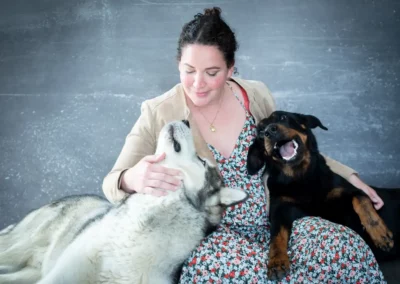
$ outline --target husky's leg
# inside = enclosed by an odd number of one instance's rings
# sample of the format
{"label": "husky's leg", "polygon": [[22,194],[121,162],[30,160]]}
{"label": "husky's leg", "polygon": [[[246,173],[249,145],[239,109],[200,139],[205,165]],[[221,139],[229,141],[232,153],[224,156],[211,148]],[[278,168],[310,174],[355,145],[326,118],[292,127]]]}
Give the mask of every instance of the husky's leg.
{"label": "husky's leg", "polygon": [[48,274],[43,276],[42,280],[36,284],[66,284],[89,283],[96,283],[95,276],[96,278],[95,267],[96,264],[84,255],[76,255],[73,257],[61,257],[52,270],[50,270]]}
{"label": "husky's leg", "polygon": [[0,274],[7,274],[12,272],[16,270],[14,267],[10,266],[0,265]]}
{"label": "husky's leg", "polygon": [[15,243],[17,244],[12,245],[7,249],[3,251],[0,251],[0,266],[4,266],[19,267],[24,265],[32,255],[32,248],[29,248],[22,243]]}
{"label": "husky's leg", "polygon": [[44,275],[41,281],[36,284],[66,284],[89,283],[96,283],[95,279],[98,262],[96,250],[89,245],[85,238],[81,238],[66,248],[52,268],[48,273]]}
{"label": "husky's leg", "polygon": [[28,260],[34,258],[42,262],[44,252],[50,241],[51,234],[54,229],[52,225],[56,216],[59,214],[58,210],[53,210],[47,207],[43,207],[30,213],[20,222],[14,226],[12,225],[3,230],[0,236],[0,266],[7,266],[20,267],[25,266]]}
{"label": "husky's leg", "polygon": [[30,284],[35,283],[39,280],[41,276],[41,272],[37,269],[32,267],[24,267],[24,268],[18,271],[12,273],[4,274],[0,274],[0,283],[3,284]]}
{"label": "husky's leg", "polygon": [[12,224],[0,231],[0,236],[3,235],[4,235],[10,232],[15,226],[15,224]]}
{"label": "husky's leg", "polygon": [[8,283],[3,279],[8,279],[7,281],[14,279],[23,278],[26,273],[29,273],[30,269],[25,269],[28,261],[32,256],[32,250],[33,246],[30,246],[26,235],[22,235],[14,234],[13,230],[15,226],[9,226],[1,232],[0,237],[0,283]]}

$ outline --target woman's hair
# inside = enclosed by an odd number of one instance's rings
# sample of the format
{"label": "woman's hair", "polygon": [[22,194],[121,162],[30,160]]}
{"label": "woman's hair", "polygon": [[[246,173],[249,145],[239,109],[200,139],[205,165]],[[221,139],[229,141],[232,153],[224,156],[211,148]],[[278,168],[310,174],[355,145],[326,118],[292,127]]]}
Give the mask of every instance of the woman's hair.
{"label": "woman's hair", "polygon": [[228,68],[232,67],[235,62],[235,53],[238,47],[235,35],[231,29],[221,17],[221,9],[217,7],[212,7],[214,8],[204,10],[204,14],[199,13],[194,16],[194,19],[184,25],[179,38],[177,58],[180,62],[182,54],[182,50],[186,45],[193,44],[199,44],[211,46],[215,46],[222,52]]}

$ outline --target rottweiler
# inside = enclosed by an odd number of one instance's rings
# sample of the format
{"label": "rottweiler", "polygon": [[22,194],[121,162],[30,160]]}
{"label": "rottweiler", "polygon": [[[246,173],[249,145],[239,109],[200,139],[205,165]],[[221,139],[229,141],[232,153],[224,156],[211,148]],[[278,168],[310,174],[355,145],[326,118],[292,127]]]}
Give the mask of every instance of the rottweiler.
{"label": "rottweiler", "polygon": [[293,222],[298,219],[307,216],[317,216],[351,228],[364,238],[372,249],[378,261],[385,261],[400,257],[398,246],[400,231],[400,190],[373,187],[386,204],[377,212],[368,196],[361,190],[355,187],[346,180],[331,170],[318,150],[317,141],[311,130],[317,127],[328,130],[316,116],[280,111],[276,111],[267,118],[260,121],[257,126],[257,136],[249,148],[247,160],[247,169],[249,174],[255,174],[265,166],[264,170],[268,173],[267,185],[270,193],[270,209],[271,239],[268,264],[267,266],[269,279],[280,280],[290,271],[290,264],[287,250]]}

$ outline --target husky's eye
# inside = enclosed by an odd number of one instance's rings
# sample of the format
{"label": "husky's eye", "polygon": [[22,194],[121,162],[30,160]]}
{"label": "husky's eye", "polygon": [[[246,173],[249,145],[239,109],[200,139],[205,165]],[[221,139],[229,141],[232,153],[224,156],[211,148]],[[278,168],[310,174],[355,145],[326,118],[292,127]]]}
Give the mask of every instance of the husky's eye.
{"label": "husky's eye", "polygon": [[179,142],[177,142],[174,138],[173,143],[173,144],[175,152],[179,153],[181,150],[181,144],[180,146]]}
{"label": "husky's eye", "polygon": [[280,118],[281,121],[283,121],[287,120],[287,116],[286,115],[282,115]]}
{"label": "husky's eye", "polygon": [[198,156],[197,157],[202,163],[205,168],[206,165],[206,161],[202,159]]}

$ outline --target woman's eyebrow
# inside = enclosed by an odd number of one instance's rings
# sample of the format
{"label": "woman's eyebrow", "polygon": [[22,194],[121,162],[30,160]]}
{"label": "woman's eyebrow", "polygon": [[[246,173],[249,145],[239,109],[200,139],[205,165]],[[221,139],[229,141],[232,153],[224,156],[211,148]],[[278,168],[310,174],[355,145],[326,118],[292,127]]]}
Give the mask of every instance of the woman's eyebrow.
{"label": "woman's eyebrow", "polygon": [[[204,70],[219,69],[217,70],[222,69],[220,67],[216,66],[211,66],[213,67],[209,67]],[[196,68],[187,63],[184,63],[185,66],[186,64],[186,66],[194,69]]]}

